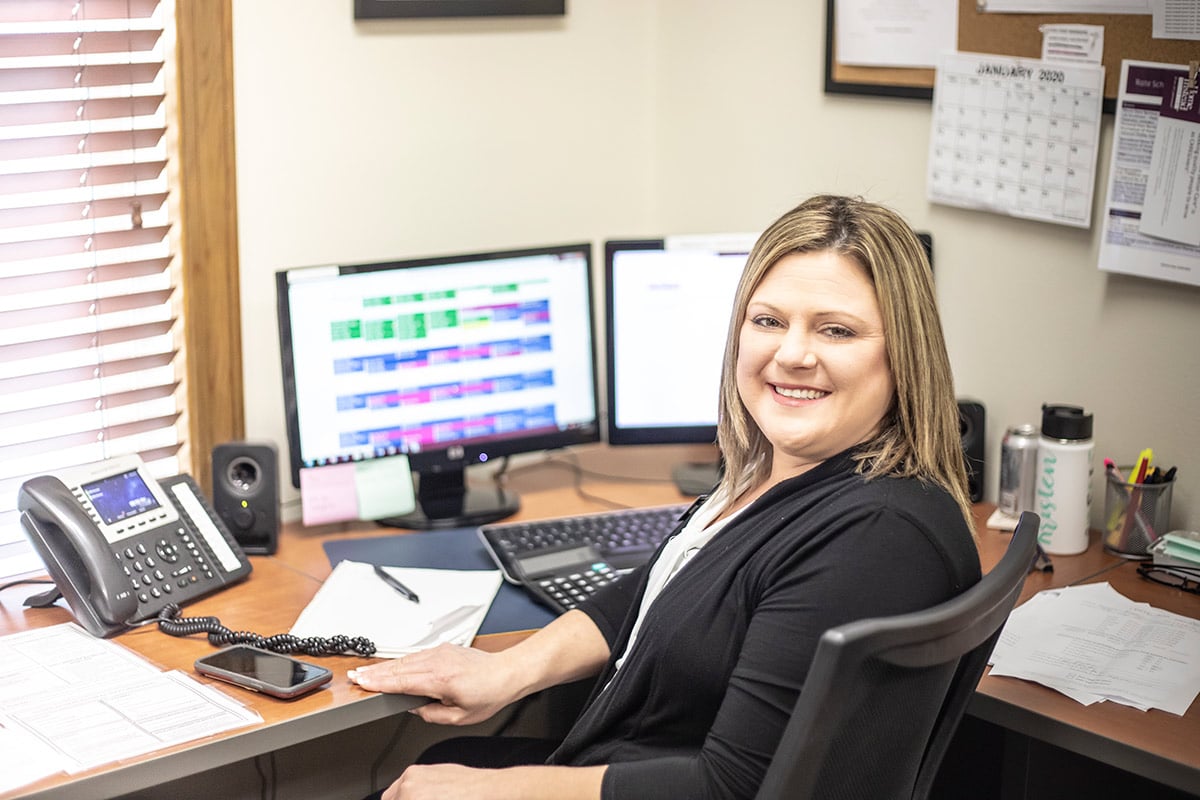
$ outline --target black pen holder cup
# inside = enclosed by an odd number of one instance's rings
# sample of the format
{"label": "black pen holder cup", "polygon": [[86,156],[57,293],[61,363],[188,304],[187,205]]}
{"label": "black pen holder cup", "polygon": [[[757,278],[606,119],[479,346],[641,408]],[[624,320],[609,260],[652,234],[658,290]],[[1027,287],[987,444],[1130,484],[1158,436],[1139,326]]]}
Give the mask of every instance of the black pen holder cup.
{"label": "black pen holder cup", "polygon": [[1169,522],[1174,481],[1159,483],[1132,483],[1118,479],[1112,472],[1107,472],[1104,515],[1105,527],[1102,544],[1108,552],[1129,559],[1151,559],[1148,549],[1164,533],[1170,530]]}

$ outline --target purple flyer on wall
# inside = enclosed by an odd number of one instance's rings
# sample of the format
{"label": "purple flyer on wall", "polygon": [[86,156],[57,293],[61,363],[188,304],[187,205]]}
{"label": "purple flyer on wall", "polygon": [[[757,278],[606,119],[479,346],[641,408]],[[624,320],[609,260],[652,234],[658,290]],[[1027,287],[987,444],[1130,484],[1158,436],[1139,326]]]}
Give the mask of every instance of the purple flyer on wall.
{"label": "purple flyer on wall", "polygon": [[1196,174],[1200,125],[1193,120],[1176,119],[1163,112],[1173,104],[1165,102],[1169,96],[1187,94],[1176,91],[1179,81],[1188,79],[1187,66],[1125,60],[1122,64],[1103,221],[1099,269],[1200,286],[1200,240],[1196,240],[1197,225],[1195,194],[1200,188]]}

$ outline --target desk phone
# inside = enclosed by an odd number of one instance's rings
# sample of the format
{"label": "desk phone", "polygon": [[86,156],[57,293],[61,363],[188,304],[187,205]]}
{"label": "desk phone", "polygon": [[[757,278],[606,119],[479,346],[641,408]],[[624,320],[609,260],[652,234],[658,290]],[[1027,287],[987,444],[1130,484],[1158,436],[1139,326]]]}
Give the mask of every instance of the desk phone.
{"label": "desk phone", "polygon": [[17,492],[21,524],[56,585],[54,589],[28,599],[26,606],[45,607],[64,597],[78,622],[96,637],[108,637],[127,629],[130,624],[155,617],[169,603],[181,604],[218,590],[246,577],[252,569],[246,555],[190,477],[183,474],[160,482],[151,477],[139,456],[130,455],[28,479]]}

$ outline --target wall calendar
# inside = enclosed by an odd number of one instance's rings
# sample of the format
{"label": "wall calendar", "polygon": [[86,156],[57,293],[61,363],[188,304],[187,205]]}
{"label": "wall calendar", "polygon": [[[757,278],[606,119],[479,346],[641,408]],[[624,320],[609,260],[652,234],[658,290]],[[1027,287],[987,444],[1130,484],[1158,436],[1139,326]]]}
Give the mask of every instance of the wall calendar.
{"label": "wall calendar", "polygon": [[1105,74],[1102,66],[969,53],[949,53],[940,58],[935,79],[927,188],[930,201],[1084,228],[1090,227]]}

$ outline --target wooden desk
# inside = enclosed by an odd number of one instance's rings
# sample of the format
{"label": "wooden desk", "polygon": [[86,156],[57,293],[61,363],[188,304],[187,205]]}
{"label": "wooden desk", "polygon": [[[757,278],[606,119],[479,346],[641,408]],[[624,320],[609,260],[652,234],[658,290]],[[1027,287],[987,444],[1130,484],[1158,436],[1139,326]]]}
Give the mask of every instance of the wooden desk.
{"label": "wooden desk", "polygon": [[[70,776],[57,775],[2,797],[32,797],[109,798],[232,763],[404,711],[417,705],[416,699],[404,696],[369,695],[346,681],[344,671],[364,662],[351,656],[319,659],[336,674],[329,687],[292,701],[280,701],[256,693],[220,687],[260,714],[264,722]],[[216,615],[235,629],[271,633],[287,631],[298,613],[319,588],[318,581],[271,557],[254,557],[252,574],[245,582],[185,607],[185,616]],[[163,669],[178,669],[205,683],[214,683],[192,671],[195,658],[214,651],[203,635],[181,638],[168,637],[151,625],[116,637],[115,641],[135,651]],[[0,632],[5,633],[71,621],[70,613],[65,609],[27,610],[20,606],[31,587],[15,587],[1,593]]]}
{"label": "wooden desk", "polygon": [[[262,714],[263,723],[71,776],[56,776],[0,797],[107,797],[148,787],[384,718],[415,706],[414,698],[363,693],[344,679],[345,671],[364,662],[355,656],[320,659],[336,673],[332,686],[294,701],[285,702],[222,686]],[[968,713],[1017,732],[1058,745],[1159,782],[1200,794],[1200,704],[1195,704],[1183,718],[1156,711],[1142,713],[1110,702],[1087,708],[1042,686],[1013,678],[984,678]],[[529,519],[603,510],[607,505],[576,492],[576,475],[568,468],[576,456],[587,473],[582,479],[588,495],[628,505],[651,505],[686,501],[665,478],[671,466],[684,458],[705,456],[705,448],[594,448],[583,448],[543,465],[527,466],[513,472],[509,483],[521,495],[522,507],[517,517]],[[231,628],[269,633],[286,631],[331,570],[322,545],[332,537],[371,537],[386,533],[376,525],[357,523],[306,528],[293,524],[284,526],[277,555],[251,558],[255,569],[246,582],[185,607],[185,616],[215,615]],[[1200,618],[1200,597],[1150,584],[1137,577],[1133,566],[1103,552],[1096,540],[1086,554],[1054,558],[1054,572],[1030,574],[1021,601],[1044,589],[1096,580],[1109,580],[1121,594],[1175,612]],[[193,660],[213,650],[204,637],[171,638],[148,626],[115,639],[161,667],[192,673]],[[20,603],[37,588],[15,587],[0,593],[0,635],[71,620],[67,609],[28,610]],[[998,562],[1010,536],[984,528],[990,505],[977,508],[981,559],[986,570]],[[502,649],[527,634],[517,633],[478,637],[475,645],[488,650]],[[600,474],[645,475],[644,479],[606,480]]]}
{"label": "wooden desk", "polygon": [[[1182,718],[1157,709],[1145,712],[1112,702],[1084,706],[1055,691],[1033,682],[984,674],[967,713],[1010,731],[1062,748],[1180,790],[1200,796],[1200,703],[1194,703]],[[1053,556],[1053,573],[1032,573],[1027,579],[1018,605],[1044,589],[1094,582],[1108,582],[1125,597],[1182,615],[1200,619],[1200,596],[1150,583],[1136,575],[1136,564],[1103,551],[1097,532],[1093,532],[1090,549],[1076,556]],[[997,562],[1007,543],[1008,535],[984,527],[991,505],[977,507],[976,525],[980,535],[981,560],[985,571]]]}
{"label": "wooden desk", "polygon": [[[1195,702],[1182,718],[1160,710],[1142,711],[1109,701],[1087,707],[1037,683],[1006,677],[983,676],[967,713],[1005,729],[1087,757],[1200,797],[1200,703]],[[1117,591],[1132,600],[1150,603],[1154,607],[1194,618],[1200,618],[1200,596],[1153,584],[1139,577],[1134,563],[1118,561],[1116,565],[1084,580],[1074,579],[1055,584],[1107,582]],[[1095,539],[1088,553],[1074,558],[1083,560],[1103,551]],[[1055,572],[1071,566],[1069,558],[1054,558]],[[1029,585],[1036,582],[1032,575],[1022,596],[1022,602],[1033,594]]]}
{"label": "wooden desk", "polygon": [[[375,694],[360,690],[345,679],[345,671],[368,662],[353,656],[321,658],[319,662],[335,671],[330,687],[287,702],[230,687],[195,674],[192,665],[196,658],[213,650],[203,635],[181,638],[165,636],[152,625],[120,635],[114,639],[165,670],[179,669],[238,698],[260,714],[264,722],[70,776],[57,775],[8,793],[0,793],[0,799],[68,797],[72,800],[106,798],[143,789],[395,715],[420,703],[416,698]],[[331,537],[364,537],[385,535],[388,531],[368,522],[305,528],[296,523],[284,525],[277,554],[251,558],[254,570],[246,581],[184,607],[184,616],[218,616],[229,628],[268,634],[287,631],[332,570],[321,546]],[[551,462],[514,468],[510,481],[521,496],[523,506],[515,519],[557,516],[608,509],[606,503],[587,499],[574,490],[578,478],[571,468],[580,458],[583,468],[638,478],[610,481],[594,474],[584,479],[589,492],[618,504],[643,506],[685,501],[667,477],[671,466],[679,460],[712,458],[711,448],[624,448],[615,458],[608,448],[598,446],[555,457]],[[23,585],[0,591],[0,635],[72,621],[66,606],[47,609],[24,609],[22,602],[40,587]],[[474,646],[489,650],[505,648],[528,632],[478,637]]]}

